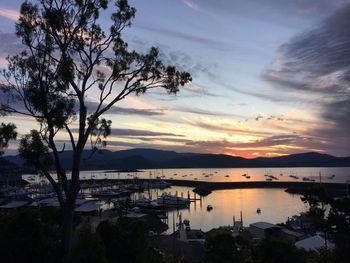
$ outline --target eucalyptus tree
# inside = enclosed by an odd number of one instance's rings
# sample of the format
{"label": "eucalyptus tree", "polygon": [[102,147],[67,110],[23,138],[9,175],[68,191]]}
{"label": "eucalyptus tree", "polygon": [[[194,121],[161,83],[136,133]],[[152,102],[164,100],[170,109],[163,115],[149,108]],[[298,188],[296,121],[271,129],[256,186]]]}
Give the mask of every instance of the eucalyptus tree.
{"label": "eucalyptus tree", "polygon": [[17,136],[16,127],[13,123],[4,124],[6,123],[1,123],[0,126],[0,158],[4,153],[3,149],[8,147],[9,143],[10,140],[14,140]]}
{"label": "eucalyptus tree", "polygon": [[[91,144],[93,152],[106,145],[106,137],[111,133],[111,121],[104,119],[103,115],[119,102],[131,94],[140,95],[151,89],[164,89],[169,93],[177,93],[180,87],[191,81],[191,74],[180,71],[174,66],[165,65],[162,61],[157,48],[151,47],[148,52],[142,53],[130,49],[122,37],[122,31],[131,25],[136,10],[128,4],[128,0],[117,0],[113,5],[107,0],[39,0],[35,3],[27,1],[21,5],[20,16],[16,26],[16,35],[20,37],[25,48],[20,54],[8,57],[8,68],[2,71],[1,87],[7,98],[2,101],[1,112],[8,114],[19,114],[31,117],[38,123],[38,129],[32,131],[21,139],[19,151],[23,158],[48,179],[56,193],[64,214],[62,226],[63,231],[62,242],[65,259],[69,253],[72,234],[73,216],[76,197],[80,189],[79,177],[83,151],[86,146]],[[65,133],[72,150],[70,174],[64,169],[61,160],[61,154],[66,148],[59,144],[59,135]],[[108,29],[102,26],[100,14],[108,9],[113,11]],[[50,167],[54,166],[56,179],[48,172]],[[89,99],[89,92],[94,93],[94,104]]]}

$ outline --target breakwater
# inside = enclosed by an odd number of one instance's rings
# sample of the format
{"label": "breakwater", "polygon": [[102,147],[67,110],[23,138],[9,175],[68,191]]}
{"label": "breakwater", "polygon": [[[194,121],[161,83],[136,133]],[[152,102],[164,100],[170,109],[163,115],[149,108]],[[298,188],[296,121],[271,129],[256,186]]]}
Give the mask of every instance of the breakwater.
{"label": "breakwater", "polygon": [[[349,185],[345,183],[331,183],[309,182],[302,182],[268,181],[235,182],[213,182],[205,181],[187,180],[169,179],[165,179],[161,181],[167,182],[174,186],[179,186],[192,187],[200,191],[211,191],[229,189],[263,188],[285,188],[287,193],[302,194],[307,190],[311,188],[317,187],[321,187],[325,189],[330,195],[335,196],[344,196],[348,195],[349,190]],[[120,183],[125,184],[129,183],[138,184],[143,184],[149,182],[159,181],[159,179],[90,179],[86,180],[81,180],[81,182],[90,185],[97,185],[106,183],[111,184],[116,184]]]}

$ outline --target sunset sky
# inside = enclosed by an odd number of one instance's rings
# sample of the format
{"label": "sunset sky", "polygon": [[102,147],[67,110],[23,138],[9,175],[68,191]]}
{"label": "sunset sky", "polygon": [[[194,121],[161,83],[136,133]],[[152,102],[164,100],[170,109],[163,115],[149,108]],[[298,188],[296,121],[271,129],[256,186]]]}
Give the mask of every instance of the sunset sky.
{"label": "sunset sky", "polygon": [[[251,158],[262,156],[275,156],[300,152],[315,151],[327,153],[337,156],[350,156],[350,0],[191,0],[134,0],[128,2],[138,10],[133,25],[124,31],[124,39],[128,41],[131,48],[143,53],[152,46],[158,46],[164,61],[191,73],[194,81],[185,87],[176,95],[169,95],[163,91],[151,91],[141,96],[130,96],[105,116],[113,121],[113,129],[108,148],[114,150],[133,148],[151,148],[189,152],[223,153]],[[22,0],[0,0],[0,68],[6,67],[5,56],[18,53],[22,49],[20,40],[14,35],[14,26]],[[36,126],[35,121],[19,116],[11,116],[0,120],[16,122],[20,136]],[[101,24],[107,28],[113,5],[102,16]],[[12,144],[7,154],[15,154],[16,144]],[[90,94],[89,101],[94,103],[94,95]],[[63,134],[60,139],[64,142],[67,138]]]}

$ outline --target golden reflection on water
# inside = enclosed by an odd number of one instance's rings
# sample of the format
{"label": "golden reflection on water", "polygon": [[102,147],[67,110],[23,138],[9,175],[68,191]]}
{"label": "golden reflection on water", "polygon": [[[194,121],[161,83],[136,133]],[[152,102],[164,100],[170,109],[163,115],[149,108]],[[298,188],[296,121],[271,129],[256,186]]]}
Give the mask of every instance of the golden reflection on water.
{"label": "golden reflection on water", "polygon": [[[206,231],[219,226],[232,225],[234,215],[237,221],[240,217],[240,211],[242,211],[243,217],[243,224],[248,227],[250,223],[261,221],[265,221],[273,223],[280,223],[285,222],[287,218],[306,210],[306,205],[300,199],[300,195],[292,195],[284,192],[284,189],[232,189],[228,190],[218,190],[203,199],[202,202],[191,203],[190,208],[185,210],[175,211],[175,221],[178,222],[178,217],[181,212],[182,218],[186,218],[190,220],[192,228],[199,229]],[[187,192],[192,190],[191,188],[181,187],[174,187],[165,191],[173,193],[177,191],[180,196],[182,191],[187,198]],[[172,213],[169,216],[169,228],[168,233],[172,233]],[[209,212],[206,210],[207,205],[213,205],[213,210]],[[257,208],[261,208],[261,213],[257,214]],[[190,196],[193,197],[192,191]]]}

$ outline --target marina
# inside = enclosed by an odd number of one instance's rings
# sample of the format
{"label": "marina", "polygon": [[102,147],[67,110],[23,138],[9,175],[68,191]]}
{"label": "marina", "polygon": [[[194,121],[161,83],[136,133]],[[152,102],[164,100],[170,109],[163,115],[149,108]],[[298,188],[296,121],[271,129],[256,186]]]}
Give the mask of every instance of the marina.
{"label": "marina", "polygon": [[[229,182],[260,181],[264,181],[269,178],[273,181],[290,182],[303,182],[303,177],[312,179],[316,182],[320,181],[326,183],[346,183],[347,180],[350,180],[350,167],[289,167],[285,168],[269,168],[267,171],[266,168],[203,168],[153,169],[139,169],[138,171],[128,172],[119,172],[114,170],[108,171],[103,170],[87,171],[81,171],[80,181],[91,180],[106,179],[110,180],[125,179],[133,180],[135,178],[141,179],[184,180],[195,181],[196,177],[197,181],[214,182]],[[30,182],[38,182],[45,179],[29,174],[21,176],[22,178]]]}
{"label": "marina", "polygon": [[[349,168],[332,168],[331,175],[323,168],[295,168],[293,173],[299,175],[301,179],[282,175],[288,173],[287,168],[272,168],[267,172],[262,169],[172,169],[129,171],[81,171],[81,191],[76,203],[75,212],[86,215],[105,213],[116,208],[120,202],[128,200],[128,208],[134,213],[146,213],[156,214],[158,218],[169,226],[165,233],[172,233],[172,225],[176,223],[179,217],[190,220],[193,227],[207,231],[218,226],[232,225],[232,218],[243,212],[243,225],[246,226],[255,221],[262,220],[274,223],[280,223],[297,214],[306,210],[306,206],[300,199],[301,194],[306,188],[322,184],[328,191],[343,195],[348,195],[347,175]],[[7,196],[9,201],[3,199],[0,209],[16,209],[26,206],[48,206],[59,207],[59,203],[53,192],[52,188],[45,178],[34,175],[22,175],[22,179],[28,182],[25,187],[8,187]],[[316,175],[313,177],[301,176],[307,173]],[[308,181],[302,178],[314,178]]]}

